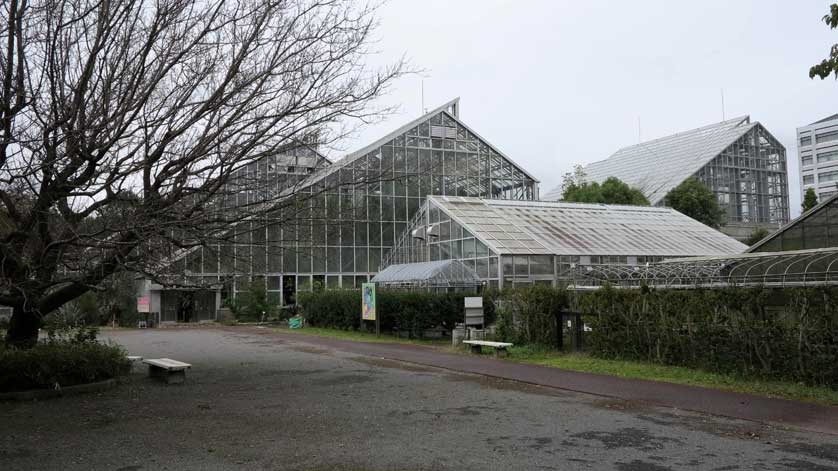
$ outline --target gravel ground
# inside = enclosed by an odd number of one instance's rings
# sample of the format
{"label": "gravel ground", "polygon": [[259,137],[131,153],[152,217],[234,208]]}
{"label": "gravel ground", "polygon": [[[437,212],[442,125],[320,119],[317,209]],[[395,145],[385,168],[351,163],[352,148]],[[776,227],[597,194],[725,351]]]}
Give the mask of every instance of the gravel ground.
{"label": "gravel ground", "polygon": [[166,386],[136,372],[126,384],[107,392],[29,403],[0,402],[0,470],[214,470],[229,469],[370,471],[375,470],[652,470],[838,470],[838,436],[788,431],[757,424],[638,404],[323,349],[301,338],[287,339],[246,329],[182,328],[106,332],[106,336],[144,357],[169,357],[194,364],[185,384]]}

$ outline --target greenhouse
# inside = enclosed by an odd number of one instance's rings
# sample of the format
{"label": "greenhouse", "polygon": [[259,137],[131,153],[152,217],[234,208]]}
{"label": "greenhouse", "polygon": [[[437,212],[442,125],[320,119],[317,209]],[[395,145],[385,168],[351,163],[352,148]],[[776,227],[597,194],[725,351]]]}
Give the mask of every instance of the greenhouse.
{"label": "greenhouse", "polygon": [[747,252],[773,252],[819,248],[838,247],[838,193],[828,198],[796,219],[752,246]]}
{"label": "greenhouse", "polygon": [[[789,212],[786,155],[785,147],[759,122],[751,122],[749,115],[732,119],[622,148],[605,160],[589,164],[584,169],[587,180],[601,183],[609,177],[616,177],[643,192],[653,206],[666,206],[666,194],[690,177],[697,178],[716,194],[720,207],[725,211],[726,219],[722,231],[741,239],[747,238],[755,227],[774,228],[789,221]],[[558,200],[562,193],[561,185],[546,193],[545,200]]]}
{"label": "greenhouse", "polygon": [[[459,99],[454,99],[333,163],[326,159],[309,145],[291,146],[252,165],[224,191],[224,205],[234,211],[238,206],[251,207],[273,193],[292,193],[300,196],[301,203],[267,211],[264,216],[243,221],[228,229],[231,235],[218,243],[175,252],[165,270],[178,280],[190,286],[211,287],[220,292],[216,307],[256,285],[264,287],[271,302],[280,305],[294,305],[298,291],[309,291],[319,286],[329,289],[355,289],[380,271],[382,258],[388,254],[424,202],[427,195],[449,195],[516,200],[534,200],[538,198],[538,181],[522,167],[464,123],[460,116]],[[160,303],[163,287],[149,284],[138,296],[149,296],[157,310],[167,311],[169,302]],[[253,189],[269,188],[265,195]]]}
{"label": "greenhouse", "polygon": [[450,291],[477,290],[481,285],[481,279],[474,270],[458,260],[440,260],[437,261],[390,265],[375,276],[371,281],[378,286],[389,288],[443,290]]}
{"label": "greenhouse", "polygon": [[574,269],[575,285],[580,287],[601,285],[606,282],[612,285],[629,287],[642,285],[677,288],[743,286],[787,287],[838,284],[838,195],[834,195],[757,243],[741,255],[668,260],[646,266],[579,266]]}
{"label": "greenhouse", "polygon": [[385,259],[384,265],[459,259],[491,287],[508,287],[535,284],[570,284],[577,266],[637,266],[673,258],[709,256],[729,256],[743,252],[747,246],[670,208],[501,200],[446,196],[429,196],[399,239],[395,248]]}
{"label": "greenhouse", "polygon": [[735,286],[746,287],[794,287],[838,284],[838,247],[782,252],[760,252],[718,257],[700,257],[668,260],[643,266],[578,266],[574,268],[574,286],[581,287],[599,286],[605,283],[622,287],[636,287],[643,286],[673,288],[709,288]]}

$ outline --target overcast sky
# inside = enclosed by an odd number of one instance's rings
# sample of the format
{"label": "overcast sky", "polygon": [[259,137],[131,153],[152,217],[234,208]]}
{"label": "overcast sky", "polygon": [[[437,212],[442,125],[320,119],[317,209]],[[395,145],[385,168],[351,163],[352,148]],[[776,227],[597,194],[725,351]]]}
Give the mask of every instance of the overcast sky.
{"label": "overcast sky", "polygon": [[[723,89],[725,117],[747,115],[762,123],[787,149],[792,216],[799,214],[800,198],[795,129],[838,111],[838,81],[808,78],[808,68],[825,57],[838,38],[821,20],[830,5],[827,1],[800,0],[790,1],[593,1],[393,0],[381,8],[378,51],[372,63],[386,63],[405,55],[413,66],[424,69],[425,108],[433,108],[459,95],[462,120],[539,179],[542,196],[575,164],[603,160],[622,147],[647,140],[721,121]],[[401,105],[401,111],[380,124],[367,126],[343,146],[348,150],[356,149],[421,115],[421,76],[401,78],[384,102]]]}

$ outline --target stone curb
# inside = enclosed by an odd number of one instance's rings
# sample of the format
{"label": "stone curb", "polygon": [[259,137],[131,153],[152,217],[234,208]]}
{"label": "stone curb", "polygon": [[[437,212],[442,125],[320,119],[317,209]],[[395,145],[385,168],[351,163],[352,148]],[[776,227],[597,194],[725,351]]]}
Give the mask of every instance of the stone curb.
{"label": "stone curb", "polygon": [[64,387],[60,389],[43,389],[13,392],[0,393],[0,401],[23,401],[42,400],[56,397],[95,392],[102,392],[114,388],[118,383],[116,377],[103,381]]}

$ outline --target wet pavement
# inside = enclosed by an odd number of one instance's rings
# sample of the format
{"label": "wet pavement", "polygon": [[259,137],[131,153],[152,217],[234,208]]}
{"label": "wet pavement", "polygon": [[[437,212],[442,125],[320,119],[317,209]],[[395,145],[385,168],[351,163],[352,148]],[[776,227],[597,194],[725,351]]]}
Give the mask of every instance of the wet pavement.
{"label": "wet pavement", "polygon": [[[460,372],[479,374],[571,391],[604,396],[697,412],[742,419],[802,430],[835,434],[838,441],[838,407],[828,406],[811,403],[778,399],[678,384],[623,378],[606,375],[569,371],[543,366],[496,360],[488,356],[447,353],[439,349],[421,345],[382,343],[356,342],[324,337],[303,336],[307,342],[323,347],[354,353],[374,356],[448,369]],[[298,333],[272,332],[271,335],[288,340],[301,340]]]}
{"label": "wet pavement", "polygon": [[194,364],[185,384],[166,386],[138,372],[127,383],[112,391],[38,402],[0,403],[0,470],[53,470],[260,469],[268,470],[506,470],[510,469],[671,470],[838,470],[838,436],[784,428],[653,405],[645,401],[624,400],[402,362],[292,334],[281,335],[244,328],[117,331],[105,334],[134,354],[182,360]]}

